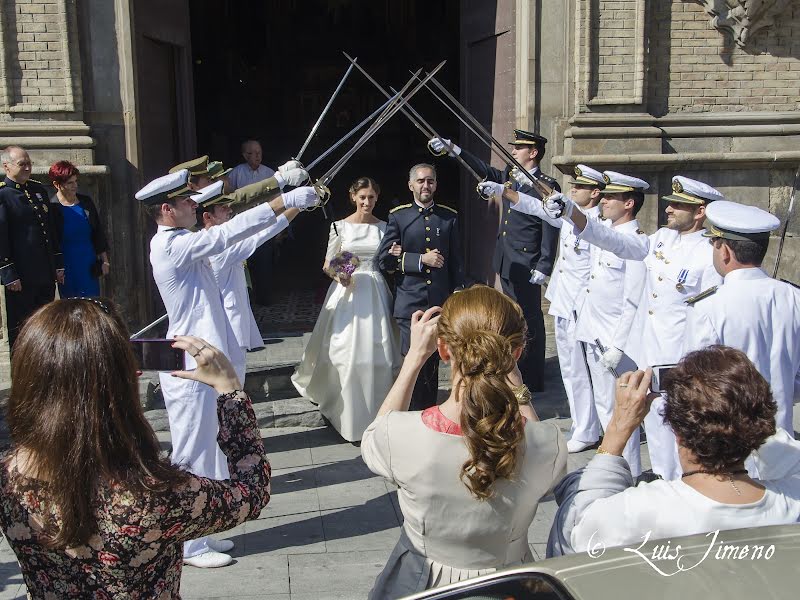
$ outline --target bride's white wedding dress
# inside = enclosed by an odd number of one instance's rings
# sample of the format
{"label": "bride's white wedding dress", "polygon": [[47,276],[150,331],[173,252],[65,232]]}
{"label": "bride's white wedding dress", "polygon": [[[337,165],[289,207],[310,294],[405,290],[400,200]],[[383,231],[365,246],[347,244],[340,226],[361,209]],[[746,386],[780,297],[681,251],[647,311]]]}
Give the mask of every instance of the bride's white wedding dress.
{"label": "bride's white wedding dress", "polygon": [[359,441],[365,429],[373,420],[393,383],[401,362],[399,333],[392,316],[392,296],[375,260],[375,253],[385,232],[386,223],[362,224],[336,221],[336,230],[331,226],[326,258],[329,262],[339,251],[348,251],[360,258],[360,265],[354,273],[350,285],[345,287],[336,282],[332,283],[300,364],[291,379],[301,395],[318,404],[321,412],[347,441]]}

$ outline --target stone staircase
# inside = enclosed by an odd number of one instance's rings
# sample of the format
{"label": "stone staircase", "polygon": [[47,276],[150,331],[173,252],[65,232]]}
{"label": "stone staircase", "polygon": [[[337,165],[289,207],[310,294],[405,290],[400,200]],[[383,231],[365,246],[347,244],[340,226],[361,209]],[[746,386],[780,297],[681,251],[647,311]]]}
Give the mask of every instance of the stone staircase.
{"label": "stone staircase", "polygon": [[[290,379],[302,357],[303,350],[310,333],[269,337],[265,342],[265,348],[255,352],[248,353],[246,381],[244,385],[253,402],[255,412],[260,428],[280,427],[311,427],[324,425],[324,421],[315,404],[299,396]],[[158,383],[158,376],[154,373],[147,373],[140,378],[140,394],[146,417],[156,431],[168,431],[169,427],[163,400]]]}

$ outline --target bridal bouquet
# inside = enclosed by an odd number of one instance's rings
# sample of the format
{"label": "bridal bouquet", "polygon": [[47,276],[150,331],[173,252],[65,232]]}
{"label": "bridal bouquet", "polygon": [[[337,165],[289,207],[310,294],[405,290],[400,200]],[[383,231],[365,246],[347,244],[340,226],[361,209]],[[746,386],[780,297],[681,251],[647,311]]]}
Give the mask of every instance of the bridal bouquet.
{"label": "bridal bouquet", "polygon": [[346,287],[350,284],[353,274],[360,264],[359,258],[350,252],[343,251],[336,254],[331,260],[329,264],[329,273],[333,278],[338,280],[342,285]]}

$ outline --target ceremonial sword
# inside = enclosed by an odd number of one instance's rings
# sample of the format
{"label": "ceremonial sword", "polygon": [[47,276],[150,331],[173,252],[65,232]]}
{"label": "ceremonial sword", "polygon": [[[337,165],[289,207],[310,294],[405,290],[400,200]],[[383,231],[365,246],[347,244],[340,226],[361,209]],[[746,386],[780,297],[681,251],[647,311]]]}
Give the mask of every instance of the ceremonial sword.
{"label": "ceremonial sword", "polygon": [[168,317],[168,314],[164,314],[164,315],[154,321],[142,329],[130,336],[130,340],[136,339],[146,332],[162,322]]}
{"label": "ceremonial sword", "polygon": [[[410,104],[400,110],[420,132],[421,131],[428,141],[434,137],[445,143],[443,138],[437,134],[435,130]],[[362,74],[387,98],[391,98],[391,94],[378,83],[366,70],[356,63],[356,59],[351,58],[346,52],[343,52],[344,56],[351,62],[351,66],[357,67]],[[455,156],[469,172],[480,182],[484,180],[470,166],[464,159],[457,155]],[[453,145],[450,143],[445,145],[452,151]],[[395,89],[390,86],[391,93],[396,93]]]}
{"label": "ceremonial sword", "polygon": [[[473,115],[434,78],[429,79],[444,95],[472,124],[482,134],[477,137],[485,144],[498,153],[509,166],[513,165],[519,172],[523,173],[530,181],[532,185],[542,196],[542,201],[552,194],[555,190],[528,172],[491,134]],[[434,93],[428,85],[424,86],[432,93]],[[492,147],[496,145],[496,150]]]}
{"label": "ceremonial sword", "polygon": [[[599,338],[595,338],[595,343],[599,351],[603,354],[607,351],[607,348],[600,342]],[[618,379],[619,377],[618,373],[615,368],[607,367],[608,371],[615,377],[613,378]]]}
{"label": "ceremonial sword", "polygon": [[793,215],[796,192],[800,181],[800,165],[795,174],[794,182],[783,230],[783,231],[780,237],[773,274],[773,278],[777,277],[785,239],[787,234],[790,221]]}
{"label": "ceremonial sword", "polygon": [[320,125],[323,119],[329,110],[333,102],[340,91],[352,70],[357,57],[350,65],[322,111],[301,148],[294,160],[300,161],[303,154]]}

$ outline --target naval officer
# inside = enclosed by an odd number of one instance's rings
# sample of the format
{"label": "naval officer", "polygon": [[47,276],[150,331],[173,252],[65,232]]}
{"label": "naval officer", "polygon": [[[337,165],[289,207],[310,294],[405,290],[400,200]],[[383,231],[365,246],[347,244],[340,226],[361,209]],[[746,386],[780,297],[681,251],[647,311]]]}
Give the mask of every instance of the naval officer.
{"label": "naval officer", "polygon": [[[223,307],[238,343],[243,352],[237,355],[238,360],[233,365],[238,377],[244,383],[246,371],[245,352],[257,348],[263,347],[263,340],[251,308],[248,292],[245,271],[245,262],[252,254],[256,248],[285,229],[299,212],[297,208],[289,208],[278,216],[275,224],[229,247],[222,252],[209,257],[211,267],[223,298]],[[216,182],[203,189],[200,194],[190,197],[198,206],[197,213],[198,227],[206,229],[226,223],[234,216],[229,204],[230,196],[222,195],[224,181],[217,178]]]}
{"label": "naval officer", "polygon": [[[393,314],[401,332],[401,352],[404,357],[410,346],[410,327],[411,317],[415,311],[442,305],[452,292],[464,286],[463,260],[459,235],[456,210],[433,201],[438,182],[433,165],[422,163],[411,168],[408,184],[415,201],[394,208],[390,212],[384,237],[376,253],[381,270],[395,276],[396,292]],[[437,404],[439,357],[435,352],[421,370],[414,389],[409,410],[421,410]]]}
{"label": "naval officer", "polygon": [[32,162],[27,152],[19,146],[10,146],[3,151],[1,157],[6,176],[0,183],[0,282],[5,288],[9,348],[11,348],[25,319],[39,308],[55,299],[55,282],[63,283],[64,272],[62,255],[59,243],[60,233],[56,230],[50,211],[49,197],[43,186],[31,178]]}
{"label": "naval officer", "polygon": [[[500,224],[493,259],[493,268],[500,278],[503,291],[521,306],[531,336],[519,364],[523,381],[531,391],[544,391],[545,341],[544,319],[541,307],[541,286],[552,272],[557,252],[558,230],[535,216],[511,210],[511,204],[505,197],[502,202]],[[509,165],[502,171],[490,166],[446,139],[432,138],[428,144],[434,152],[446,152],[451,156],[460,155],[470,167],[487,180],[507,184],[511,189],[539,198],[539,193],[531,187],[529,180],[523,173],[513,173]],[[511,154],[530,174],[556,190],[560,190],[556,181],[541,172],[539,165],[545,151],[547,139],[533,132],[515,129]]]}
{"label": "naval officer", "polygon": [[793,405],[796,400],[795,385],[800,373],[800,290],[792,285],[769,277],[761,267],[769,242],[769,234],[780,226],[779,218],[759,208],[726,201],[716,201],[706,209],[708,228],[703,234],[711,243],[713,264],[724,282],[686,300],[689,306],[683,354],[715,344],[723,344],[743,351],[770,385],[777,406],[776,425],[793,434]]}
{"label": "naval officer", "polygon": [[[189,171],[185,169],[152,181],[135,195],[159,227],[151,242],[150,260],[154,278],[169,316],[168,338],[177,335],[194,335],[203,338],[233,359],[240,360],[238,356],[242,351],[225,315],[222,297],[210,265],[210,257],[276,223],[277,216],[288,208],[304,208],[316,205],[319,200],[312,187],[300,187],[258,207],[243,212],[220,226],[193,233],[188,229],[196,224],[196,203],[189,197],[191,190],[187,187]],[[228,479],[227,460],[216,442],[218,424],[213,389],[194,381],[174,378],[162,372],[160,383],[168,415],[173,449],[171,459],[197,475],[218,479]],[[199,567],[218,567],[231,563],[231,557],[224,553],[234,545],[228,540],[216,541],[209,537],[184,543],[184,562]],[[194,357],[186,355],[187,369],[194,368]]]}

